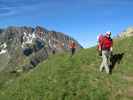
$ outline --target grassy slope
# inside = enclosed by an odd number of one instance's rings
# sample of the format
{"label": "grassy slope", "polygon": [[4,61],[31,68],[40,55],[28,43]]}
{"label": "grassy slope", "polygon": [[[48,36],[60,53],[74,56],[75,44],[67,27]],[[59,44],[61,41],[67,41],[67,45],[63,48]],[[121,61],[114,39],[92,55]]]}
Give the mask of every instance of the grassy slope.
{"label": "grassy slope", "polygon": [[114,52],[117,53],[124,53],[124,56],[120,64],[116,64],[114,69],[112,75],[108,75],[104,72],[100,73],[99,71],[99,67],[101,60],[97,55],[95,48],[88,49],[84,50],[82,50],[74,56],[72,58],[67,54],[63,54],[52,56],[46,61],[38,66],[37,68],[33,70],[26,74],[25,74],[13,81],[8,84],[5,84],[4,88],[1,88],[0,93],[0,100],[133,100],[133,85],[132,87],[133,81],[133,65],[132,61],[133,53],[133,39],[131,38],[125,38],[127,39],[116,41],[115,40],[114,46],[115,44]]}

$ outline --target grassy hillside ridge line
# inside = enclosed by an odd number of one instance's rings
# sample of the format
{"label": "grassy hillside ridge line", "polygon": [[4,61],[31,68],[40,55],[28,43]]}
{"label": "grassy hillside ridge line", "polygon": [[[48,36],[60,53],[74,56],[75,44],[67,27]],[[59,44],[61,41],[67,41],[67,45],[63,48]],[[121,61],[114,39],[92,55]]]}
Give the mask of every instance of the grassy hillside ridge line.
{"label": "grassy hillside ridge line", "polygon": [[101,62],[101,58],[97,55],[95,46],[94,48],[79,51],[78,53],[71,58],[69,54],[61,54],[49,57],[47,61],[41,64],[35,69],[31,72],[25,74],[18,78],[10,84],[6,85],[5,88],[1,89],[0,92],[0,100],[131,100],[133,99],[133,95],[128,95],[132,93],[133,92],[129,89],[132,89],[132,81],[125,79],[125,77],[133,77],[133,69],[132,65],[133,47],[132,45],[133,41],[132,37],[128,38],[127,38],[120,40],[115,40],[114,43],[114,52],[115,54],[124,53],[124,55],[119,65],[117,62],[113,70],[113,74],[108,76],[105,72],[101,73],[99,71],[99,67]]}

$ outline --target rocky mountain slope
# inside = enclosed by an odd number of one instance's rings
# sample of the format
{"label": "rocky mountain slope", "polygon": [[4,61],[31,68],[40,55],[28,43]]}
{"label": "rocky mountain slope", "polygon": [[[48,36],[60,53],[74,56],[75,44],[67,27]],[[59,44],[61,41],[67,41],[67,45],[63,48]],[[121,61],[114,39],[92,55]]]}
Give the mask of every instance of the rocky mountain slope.
{"label": "rocky mountain slope", "polygon": [[119,34],[119,37],[128,37],[133,36],[133,27],[130,27],[128,28],[124,31]]}
{"label": "rocky mountain slope", "polygon": [[75,41],[77,48],[77,50],[83,47],[75,40],[71,37],[66,35],[63,33],[54,31],[50,31],[42,27],[38,26],[34,28],[30,27],[26,27],[24,26],[22,27],[9,27],[5,29],[0,29],[0,67],[0,71],[2,71],[4,69],[14,72],[16,70],[28,69],[34,67],[39,63],[48,58],[49,55],[56,52],[56,53],[60,52],[69,51],[69,44],[71,41]]}

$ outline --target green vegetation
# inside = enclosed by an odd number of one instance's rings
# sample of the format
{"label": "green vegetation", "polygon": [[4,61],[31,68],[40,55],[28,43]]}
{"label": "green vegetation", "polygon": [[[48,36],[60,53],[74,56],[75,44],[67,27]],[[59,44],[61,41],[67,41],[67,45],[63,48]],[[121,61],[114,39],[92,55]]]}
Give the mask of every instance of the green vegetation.
{"label": "green vegetation", "polygon": [[79,51],[77,54],[72,57],[71,58],[69,54],[60,54],[52,56],[50,56],[47,60],[42,63],[36,68],[27,73],[23,74],[11,81],[9,80],[5,82],[9,84],[2,84],[2,87],[0,87],[0,100],[133,100],[133,67],[133,63],[132,59],[133,55],[133,38],[131,37],[119,40],[115,40],[114,43],[114,53],[116,54],[120,53],[124,53],[123,57],[119,64],[117,63],[115,66],[111,75],[107,75],[104,70],[104,72],[99,72],[99,67],[101,62],[101,58],[99,57],[97,53],[96,48],[92,48]]}

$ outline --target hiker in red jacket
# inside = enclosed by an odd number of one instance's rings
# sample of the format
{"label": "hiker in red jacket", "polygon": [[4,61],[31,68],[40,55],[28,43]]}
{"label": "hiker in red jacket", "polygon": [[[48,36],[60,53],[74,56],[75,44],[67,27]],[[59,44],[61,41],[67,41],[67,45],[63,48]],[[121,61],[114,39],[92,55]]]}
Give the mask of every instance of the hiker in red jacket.
{"label": "hiker in red jacket", "polygon": [[69,44],[69,48],[71,49],[71,55],[73,56],[75,53],[76,49],[76,45],[74,41],[73,41]]}
{"label": "hiker in red jacket", "polygon": [[112,42],[111,36],[111,32],[106,32],[106,34],[103,38],[101,42],[99,48],[99,52],[100,50],[102,54],[102,58],[103,60],[100,67],[100,70],[102,73],[103,69],[104,67],[105,69],[107,74],[111,73],[110,72],[110,67],[109,69],[110,65],[110,59],[112,52],[113,40]]}

